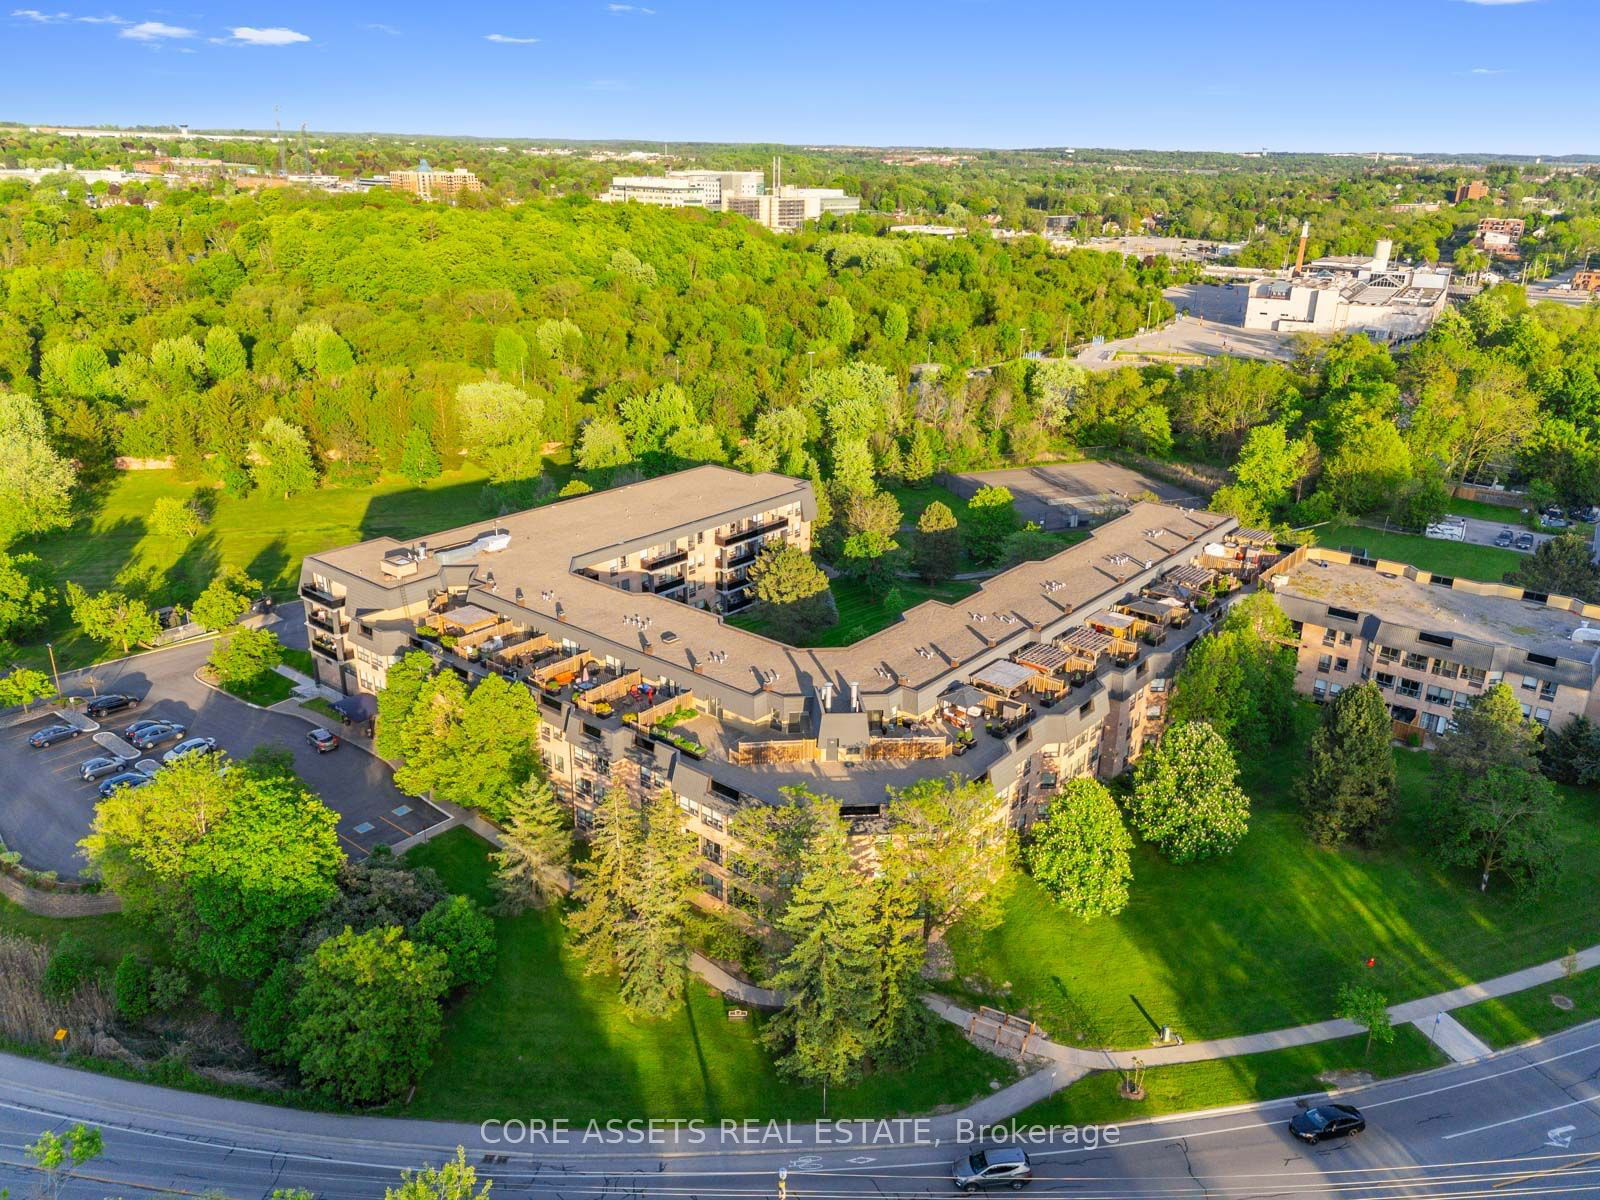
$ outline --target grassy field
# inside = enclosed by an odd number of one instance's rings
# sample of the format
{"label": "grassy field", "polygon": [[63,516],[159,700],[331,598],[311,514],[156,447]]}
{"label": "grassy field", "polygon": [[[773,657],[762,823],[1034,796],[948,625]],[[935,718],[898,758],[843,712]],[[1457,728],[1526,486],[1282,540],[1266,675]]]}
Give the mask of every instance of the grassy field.
{"label": "grassy field", "polygon": [[158,959],[164,958],[158,939],[139,928],[121,914],[114,914],[61,919],[37,916],[0,897],[0,932],[21,935],[54,944],[64,935],[69,934],[80,940],[103,966],[114,967],[127,951],[137,949]]}
{"label": "grassy field", "polygon": [[1445,1065],[1450,1061],[1419,1031],[1410,1025],[1397,1028],[1394,1043],[1374,1046],[1367,1054],[1365,1036],[1218,1060],[1173,1065],[1149,1070],[1142,1079],[1147,1098],[1136,1103],[1125,1100],[1117,1093],[1121,1076],[1116,1072],[1097,1072],[1017,1115],[1021,1124],[1102,1124],[1329,1091],[1335,1086],[1317,1078],[1330,1071],[1362,1071],[1380,1079]]}
{"label": "grassy field", "polygon": [[1505,574],[1521,565],[1527,556],[1514,550],[1429,538],[1419,535],[1390,532],[1349,525],[1327,525],[1315,530],[1318,544],[1336,548],[1364,547],[1370,556],[1398,560],[1438,574],[1500,583]]}
{"label": "grassy field", "polygon": [[1451,514],[1510,525],[1515,529],[1528,524],[1519,507],[1503,506],[1485,502],[1452,497],[1447,503],[1446,510]]}
{"label": "grassy field", "polygon": [[[643,1117],[807,1119],[822,1115],[822,1093],[778,1075],[758,1039],[760,1020],[730,1021],[724,999],[695,980],[678,1015],[658,1023],[631,1021],[621,1010],[612,979],[586,974],[570,953],[558,915],[534,912],[498,921],[499,966],[491,982],[457,1002],[447,1017],[445,1036],[412,1103],[394,1111],[408,1116],[469,1121],[515,1113],[574,1119]],[[875,1075],[854,1087],[829,1090],[827,1112],[830,1117],[881,1116],[925,1111],[943,1103],[960,1104],[988,1091],[990,1081],[1012,1079],[1012,1067],[970,1046],[952,1026],[940,1022],[934,1046],[910,1069]],[[489,903],[487,845],[460,828],[411,851],[407,859],[434,867],[452,889]]]}
{"label": "grassy field", "polygon": [[[172,471],[125,472],[115,477],[85,505],[92,512],[69,530],[18,543],[13,549],[37,553],[53,566],[59,578],[96,591],[119,584],[161,603],[193,599],[221,565],[238,566],[281,597],[294,591],[304,555],[385,534],[404,538],[466,523],[483,515],[483,473],[469,463],[420,488],[400,479],[386,478],[368,487],[323,487],[289,501],[256,493],[239,500],[181,479]],[[157,498],[188,498],[200,492],[215,505],[207,530],[192,542],[160,536],[147,529],[146,518]],[[44,663],[43,640],[53,639],[59,665],[64,669],[112,656],[112,650],[78,636],[63,609],[51,629],[22,655],[26,665]]]}
{"label": "grassy field", "polygon": [[[1453,1012],[1453,1016],[1492,1047],[1499,1049],[1549,1035],[1584,1022],[1600,1019],[1600,969],[1591,969],[1562,980],[1503,997],[1485,1000]],[[1575,1002],[1572,1011],[1565,1011],[1551,1003],[1552,995],[1562,995]]]}
{"label": "grassy field", "polygon": [[1593,907],[1582,898],[1600,894],[1600,798],[1594,793],[1562,788],[1559,834],[1570,875],[1560,891],[1532,904],[1519,904],[1502,887],[1480,895],[1466,872],[1445,871],[1428,858],[1429,829],[1424,805],[1430,763],[1424,754],[1400,750],[1401,810],[1388,845],[1376,851],[1318,849],[1308,841],[1290,791],[1303,751],[1299,739],[1247,764],[1242,781],[1255,800],[1250,833],[1232,857],[1176,867],[1143,845],[1135,853],[1130,905],[1119,917],[1085,923],[1065,913],[1026,877],[1006,901],[1003,922],[991,930],[959,927],[950,934],[957,976],[945,989],[960,998],[1027,1012],[1059,1041],[1133,1048],[1147,1043],[1154,1026],[1167,1023],[1191,1041],[1295,1025],[1329,1018],[1339,983],[1359,976],[1398,1002],[1559,957],[1570,947],[1596,941]]}

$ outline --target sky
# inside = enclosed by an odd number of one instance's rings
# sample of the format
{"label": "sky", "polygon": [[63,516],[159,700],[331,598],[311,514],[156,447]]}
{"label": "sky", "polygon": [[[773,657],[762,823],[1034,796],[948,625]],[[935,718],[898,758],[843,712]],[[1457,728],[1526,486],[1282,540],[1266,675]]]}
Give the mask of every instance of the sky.
{"label": "sky", "polygon": [[276,104],[285,128],[502,137],[1005,147],[1056,146],[1233,150],[1600,153],[1600,101],[1590,49],[1600,40],[1600,0],[921,0],[800,0],[794,3],[694,0],[508,0],[373,4],[271,0],[214,6],[177,0],[23,0],[35,9],[0,0],[0,119],[48,124],[187,124],[194,128],[271,128]]}

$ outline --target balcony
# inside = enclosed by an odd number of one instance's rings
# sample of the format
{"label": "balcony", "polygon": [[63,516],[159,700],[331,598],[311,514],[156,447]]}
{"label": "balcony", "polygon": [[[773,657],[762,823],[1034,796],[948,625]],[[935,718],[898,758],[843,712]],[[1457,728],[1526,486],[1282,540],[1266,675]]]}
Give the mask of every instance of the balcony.
{"label": "balcony", "polygon": [[641,568],[648,572],[653,572],[666,569],[685,562],[688,557],[687,549],[677,549],[655,557],[641,559]]}
{"label": "balcony", "polygon": [[660,595],[666,595],[683,589],[686,584],[686,577],[682,573],[663,579],[647,581],[643,590]]}
{"label": "balcony", "polygon": [[310,648],[312,652],[336,663],[342,663],[350,660],[351,654],[347,649],[332,639],[318,636],[314,636],[310,641]]}
{"label": "balcony", "polygon": [[310,625],[329,634],[338,635],[344,632],[341,621],[334,613],[327,610],[308,608],[307,613],[307,620]]}
{"label": "balcony", "polygon": [[754,562],[760,552],[760,544],[755,542],[747,542],[724,557],[720,565],[722,569],[733,569]]}
{"label": "balcony", "polygon": [[716,544],[723,547],[743,545],[751,540],[771,532],[780,531],[788,527],[789,521],[787,517],[781,517],[767,522],[750,526],[742,530],[730,533],[716,535]]}
{"label": "balcony", "polygon": [[300,589],[300,595],[304,598],[331,610],[342,610],[345,604],[345,600],[319,588],[314,583],[303,583]]}

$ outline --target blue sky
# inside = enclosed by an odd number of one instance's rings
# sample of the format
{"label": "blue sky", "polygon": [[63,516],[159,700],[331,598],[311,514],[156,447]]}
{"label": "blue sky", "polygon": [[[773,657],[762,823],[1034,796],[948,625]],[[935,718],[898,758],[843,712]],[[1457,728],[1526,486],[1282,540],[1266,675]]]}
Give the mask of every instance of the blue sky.
{"label": "blue sky", "polygon": [[286,127],[503,136],[993,146],[1063,145],[1193,149],[1409,150],[1547,153],[1600,152],[1600,106],[1588,51],[1600,36],[1600,0],[1054,0],[813,1],[788,4],[687,0],[354,4],[268,0],[219,7],[129,0],[0,0],[0,119],[57,123],[186,123],[199,127],[270,127],[277,103]]}

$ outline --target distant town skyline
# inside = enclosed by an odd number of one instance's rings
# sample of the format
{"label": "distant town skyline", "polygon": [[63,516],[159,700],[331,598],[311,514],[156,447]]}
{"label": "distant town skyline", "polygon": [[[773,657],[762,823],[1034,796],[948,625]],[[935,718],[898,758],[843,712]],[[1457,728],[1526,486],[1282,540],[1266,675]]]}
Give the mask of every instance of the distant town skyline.
{"label": "distant town skyline", "polygon": [[275,104],[286,128],[449,136],[1004,148],[1080,145],[1160,150],[1455,153],[1545,155],[1600,154],[1600,111],[1587,70],[1563,67],[1532,48],[1589,45],[1600,30],[1600,7],[1587,0],[1353,0],[1338,6],[1284,6],[1263,0],[1220,0],[1201,13],[1177,0],[1150,0],[1134,26],[1104,7],[1072,2],[932,0],[915,8],[845,5],[829,0],[791,8],[750,10],[736,21],[710,0],[658,0],[651,5],[582,0],[555,9],[507,4],[322,6],[299,0],[260,10],[187,11],[76,4],[69,8],[0,8],[8,61],[0,89],[0,119],[49,124],[187,124],[195,128],[271,129]]}

